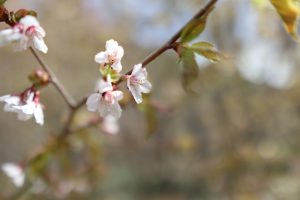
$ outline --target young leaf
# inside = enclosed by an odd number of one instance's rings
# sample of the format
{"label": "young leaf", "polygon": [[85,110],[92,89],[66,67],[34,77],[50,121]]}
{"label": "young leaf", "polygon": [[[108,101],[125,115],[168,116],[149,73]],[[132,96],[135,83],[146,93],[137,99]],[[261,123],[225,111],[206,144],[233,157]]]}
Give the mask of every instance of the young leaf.
{"label": "young leaf", "polygon": [[205,11],[204,15],[201,16],[192,20],[192,21],[188,23],[181,33],[180,37],[180,41],[184,43],[187,42],[188,42],[194,39],[199,35],[202,33],[205,28],[207,18],[209,14],[213,9],[215,7],[211,7]]}
{"label": "young leaf", "polygon": [[211,43],[205,42],[199,42],[192,44],[189,48],[189,49],[198,54],[206,58],[212,62],[217,62],[221,61],[224,57],[224,55],[215,48]]}
{"label": "young leaf", "polygon": [[282,19],[284,23],[285,27],[287,31],[294,39],[298,39],[297,26],[297,20],[300,13],[300,9],[299,4],[295,1],[297,0],[270,0],[273,5],[276,9],[278,13]]}
{"label": "young leaf", "polygon": [[182,66],[181,78],[183,87],[186,91],[194,93],[194,92],[191,91],[190,86],[193,82],[195,80],[196,80],[199,74],[199,71],[198,66],[195,60],[194,52],[190,49],[182,47],[180,54]]}

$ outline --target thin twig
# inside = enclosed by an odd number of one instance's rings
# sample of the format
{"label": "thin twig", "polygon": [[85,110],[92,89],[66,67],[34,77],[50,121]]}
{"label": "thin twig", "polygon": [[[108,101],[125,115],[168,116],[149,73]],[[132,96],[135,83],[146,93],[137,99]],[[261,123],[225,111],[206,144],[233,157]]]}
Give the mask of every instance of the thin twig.
{"label": "thin twig", "polygon": [[37,52],[34,48],[30,47],[30,50],[41,66],[49,75],[50,76],[50,80],[51,82],[61,95],[70,108],[72,109],[74,108],[76,104],[74,99],[73,98],[68,92],[55,74],[42,58]]}

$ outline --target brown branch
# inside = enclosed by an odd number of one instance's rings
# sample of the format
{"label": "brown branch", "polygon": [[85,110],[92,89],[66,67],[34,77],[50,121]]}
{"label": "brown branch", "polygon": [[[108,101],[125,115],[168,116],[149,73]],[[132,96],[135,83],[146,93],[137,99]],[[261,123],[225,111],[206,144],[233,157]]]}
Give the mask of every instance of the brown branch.
{"label": "brown branch", "polygon": [[63,85],[55,74],[42,58],[37,52],[34,48],[30,47],[30,50],[41,66],[49,75],[50,77],[50,81],[58,91],[64,99],[65,101],[72,110],[74,108],[76,104],[75,101],[65,88],[64,85]]}
{"label": "brown branch", "polygon": [[[174,46],[177,40],[179,39],[182,32],[190,22],[203,16],[207,13],[208,10],[212,9],[217,2],[219,0],[210,0],[206,5],[205,7],[200,10],[179,30],[163,45],[152,53],[141,62],[143,67],[144,67],[150,63],[166,51],[175,47],[176,46]],[[127,75],[131,74],[131,73],[133,69],[131,69],[125,74]],[[117,84],[118,84],[124,80],[120,79],[119,83],[118,81]]]}

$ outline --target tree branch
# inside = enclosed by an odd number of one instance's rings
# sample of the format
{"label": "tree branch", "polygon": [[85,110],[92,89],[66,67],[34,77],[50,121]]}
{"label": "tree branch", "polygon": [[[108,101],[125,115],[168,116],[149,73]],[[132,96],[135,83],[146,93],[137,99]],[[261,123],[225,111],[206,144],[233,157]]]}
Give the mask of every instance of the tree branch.
{"label": "tree branch", "polygon": [[[152,53],[141,62],[143,67],[144,67],[150,63],[166,51],[170,49],[174,48],[174,46],[175,42],[179,39],[182,32],[190,22],[205,15],[207,11],[211,9],[217,2],[219,0],[210,0],[206,5],[205,7],[200,10],[179,30],[163,45]],[[125,74],[127,75],[131,74],[131,73],[133,69],[131,69]],[[122,80],[121,78],[119,82],[116,83],[118,84],[123,81]]]}
{"label": "tree branch", "polygon": [[55,74],[42,58],[37,52],[34,48],[30,47],[30,50],[41,66],[49,75],[50,77],[50,81],[58,91],[64,99],[65,101],[72,110],[75,107],[76,103],[75,101],[65,88],[63,84],[60,81]]}
{"label": "tree branch", "polygon": [[[73,119],[77,111],[85,104],[87,97],[83,98],[80,102],[76,103],[52,71],[46,64],[44,61],[33,48],[29,48],[42,67],[51,77],[52,83],[59,92],[63,97],[71,110],[69,116],[65,125],[60,134],[57,138],[60,143],[67,138],[70,134],[75,132],[89,127],[95,125],[95,123],[89,123],[80,127],[78,127],[74,130],[70,130],[72,123]],[[179,39],[182,32],[191,21],[200,17],[201,17],[210,9],[216,4],[218,0],[210,0],[203,9],[202,9],[192,18],[176,33],[163,45],[152,53],[141,62],[144,67],[150,63],[166,51],[175,47],[176,41]],[[31,188],[29,187],[24,187],[10,199],[19,199],[26,192]],[[116,84],[119,84],[124,80],[120,79]],[[131,74],[132,69],[125,74]]]}
{"label": "tree branch", "polygon": [[[184,26],[180,29],[163,45],[148,56],[141,62],[143,67],[145,67],[154,60],[166,51],[175,47],[175,44],[178,39],[179,39],[182,32],[187,26],[190,22],[205,15],[207,11],[211,9],[218,1],[219,0],[210,0],[207,4],[192,17]],[[87,99],[87,97],[85,97],[77,103],[74,107],[75,111],[84,105]],[[125,73],[127,75],[131,74],[133,69],[132,69]],[[121,79],[115,84],[117,85],[124,81]]]}

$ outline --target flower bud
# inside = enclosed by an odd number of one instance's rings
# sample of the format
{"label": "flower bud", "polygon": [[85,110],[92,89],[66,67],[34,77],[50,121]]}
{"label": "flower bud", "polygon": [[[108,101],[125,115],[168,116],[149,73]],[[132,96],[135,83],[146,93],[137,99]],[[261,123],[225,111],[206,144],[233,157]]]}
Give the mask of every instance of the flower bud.
{"label": "flower bud", "polygon": [[45,86],[49,83],[50,79],[49,74],[46,72],[40,69],[38,69],[34,70],[29,76],[29,80],[35,85],[35,87]]}

